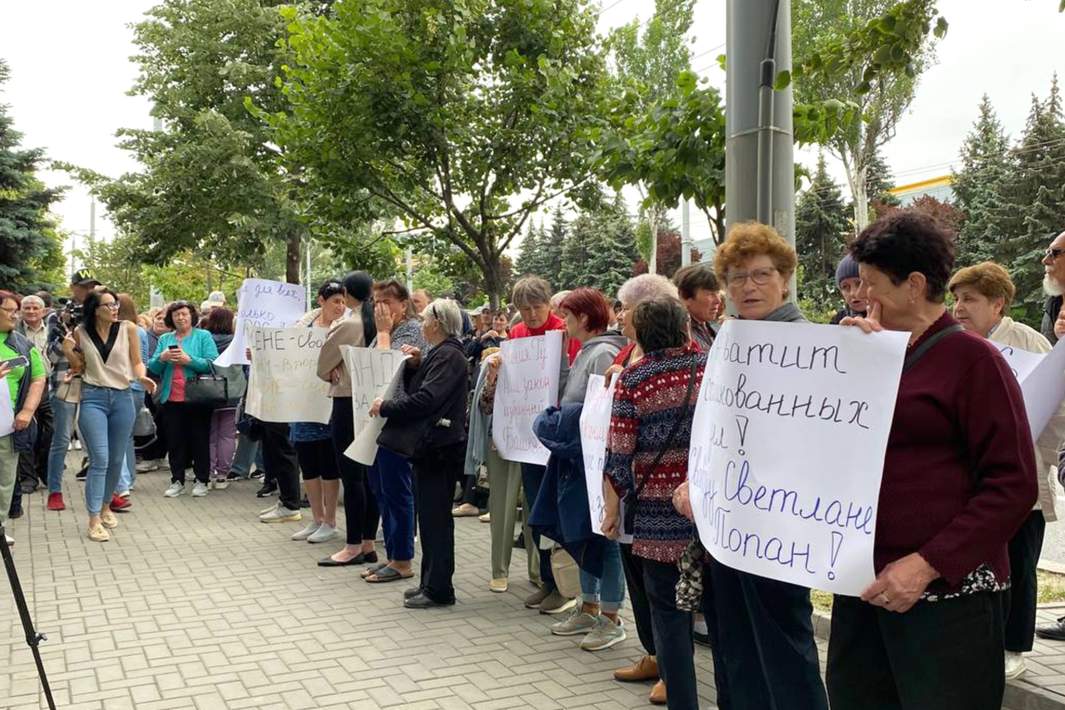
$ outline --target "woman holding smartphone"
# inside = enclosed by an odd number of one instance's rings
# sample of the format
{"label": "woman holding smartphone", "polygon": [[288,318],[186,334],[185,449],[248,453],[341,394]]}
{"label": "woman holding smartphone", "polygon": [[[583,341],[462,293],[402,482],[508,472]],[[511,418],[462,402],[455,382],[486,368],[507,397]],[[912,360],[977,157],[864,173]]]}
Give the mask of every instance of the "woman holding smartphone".
{"label": "woman holding smartphone", "polygon": [[202,497],[207,495],[210,469],[210,431],[212,408],[186,402],[186,384],[197,375],[210,372],[212,363],[218,356],[217,345],[209,332],[192,326],[199,321],[195,306],[185,301],[176,301],[166,308],[165,324],[173,330],[161,336],[156,351],[148,365],[152,373],[161,376],[161,392],[158,400],[161,405],[172,479],[172,483],[164,493],[165,497],[177,497],[185,493],[185,470],[191,463],[196,479],[191,496]]}
{"label": "woman holding smartphone", "polygon": [[155,391],[155,382],[148,378],[141,356],[140,341],[136,326],[131,322],[118,320],[119,302],[116,294],[106,287],[90,292],[84,303],[84,321],[63,341],[63,349],[73,369],[81,371],[83,384],[79,420],[80,430],[89,453],[90,462],[86,480],[86,505],[89,516],[87,536],[92,541],[105,542],[111,539],[108,530],[117,527],[118,523],[110,505],[126,457],[135,417],[130,387],[132,381],[137,381],[150,393]]}

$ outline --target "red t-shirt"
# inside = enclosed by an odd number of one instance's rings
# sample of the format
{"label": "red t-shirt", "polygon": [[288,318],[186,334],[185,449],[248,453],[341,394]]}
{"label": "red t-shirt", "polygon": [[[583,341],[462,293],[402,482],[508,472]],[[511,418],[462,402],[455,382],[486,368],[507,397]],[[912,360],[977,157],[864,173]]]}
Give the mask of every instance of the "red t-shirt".
{"label": "red t-shirt", "polygon": [[[510,329],[509,336],[512,339],[537,336],[542,335],[549,331],[556,330],[565,331],[565,322],[552,312],[545,323],[541,326],[537,328],[530,328],[523,322],[517,324]],[[570,337],[567,347],[568,362],[571,366],[581,348],[581,342]]]}

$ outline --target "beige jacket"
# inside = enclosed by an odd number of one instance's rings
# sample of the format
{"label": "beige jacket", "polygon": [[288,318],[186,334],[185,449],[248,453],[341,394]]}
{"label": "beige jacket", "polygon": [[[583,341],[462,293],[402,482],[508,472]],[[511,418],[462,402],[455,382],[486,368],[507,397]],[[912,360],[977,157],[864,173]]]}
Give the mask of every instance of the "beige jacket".
{"label": "beige jacket", "polygon": [[[344,365],[340,348],[343,344],[358,347],[366,347],[361,313],[353,310],[350,316],[336,322],[331,326],[324,345],[320,351],[317,368],[317,375],[321,379],[330,383],[329,397],[352,397],[352,387],[350,374]],[[332,383],[331,372],[340,367],[340,378],[338,382]]]}
{"label": "beige jacket", "polygon": [[[1039,495],[1036,505],[1033,509],[1042,511],[1047,523],[1057,520],[1056,512],[1057,470],[1058,452],[1065,439],[1065,401],[1057,411],[1034,446],[1038,476]],[[1037,353],[1048,353],[1052,347],[1047,339],[1037,331],[1008,317],[1004,317],[992,333],[989,339],[994,342]]]}

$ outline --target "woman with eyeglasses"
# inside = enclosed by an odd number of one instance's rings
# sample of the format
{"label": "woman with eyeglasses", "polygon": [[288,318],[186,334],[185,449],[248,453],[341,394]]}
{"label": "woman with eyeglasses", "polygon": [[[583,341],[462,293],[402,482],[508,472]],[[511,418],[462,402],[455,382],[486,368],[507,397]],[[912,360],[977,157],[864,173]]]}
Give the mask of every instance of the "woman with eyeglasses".
{"label": "woman with eyeglasses", "polygon": [[[720,696],[727,694],[729,708],[748,709],[828,710],[827,694],[820,673],[811,617],[812,607],[807,588],[736,570],[710,559],[708,581],[704,589],[704,612],[714,654],[715,678]],[[790,280],[798,263],[795,250],[771,227],[751,221],[734,225],[715,257],[715,270],[737,310],[739,319],[792,323],[807,322],[795,304],[789,301]],[[674,494],[674,506],[687,517],[691,518],[687,481]]]}
{"label": "woman with eyeglasses", "polygon": [[132,322],[119,320],[119,299],[111,289],[102,288],[90,292],[84,303],[84,321],[63,340],[63,349],[73,368],[82,372],[82,389],[79,419],[79,426],[89,452],[90,463],[86,479],[86,505],[89,516],[87,536],[92,541],[105,542],[111,539],[109,531],[119,524],[110,506],[128,451],[135,415],[130,389],[131,381],[138,381],[149,394],[156,390],[156,383],[148,378],[141,356],[139,332]]}
{"label": "woman with eyeglasses", "polygon": [[[313,520],[301,530],[291,536],[292,541],[306,541],[313,544],[331,541],[339,535],[336,525],[336,514],[340,485],[340,475],[334,450],[330,425],[313,422],[297,422],[290,425],[290,438],[295,448],[307,496],[312,512]],[[328,329],[343,318],[346,310],[343,287],[339,281],[331,280],[321,285],[317,293],[317,307],[304,316],[297,325],[311,328]]]}
{"label": "woman with eyeglasses", "polygon": [[213,336],[206,330],[194,327],[198,320],[198,314],[194,305],[185,301],[176,301],[167,307],[164,318],[166,325],[173,330],[161,336],[155,353],[149,363],[149,370],[162,378],[161,391],[158,400],[162,407],[162,420],[165,429],[172,482],[163,495],[172,498],[185,494],[185,469],[191,464],[196,480],[192,492],[193,497],[207,496],[210,470],[210,430],[212,411],[210,407],[186,401],[186,385],[197,376],[211,372],[211,364],[219,355]]}

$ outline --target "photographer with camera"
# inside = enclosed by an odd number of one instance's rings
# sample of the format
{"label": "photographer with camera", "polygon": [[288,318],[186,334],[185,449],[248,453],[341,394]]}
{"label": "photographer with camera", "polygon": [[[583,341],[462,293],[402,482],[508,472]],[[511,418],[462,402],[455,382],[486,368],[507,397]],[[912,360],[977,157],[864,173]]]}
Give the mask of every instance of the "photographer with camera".
{"label": "photographer with camera", "polygon": [[101,283],[83,268],[72,275],[70,286],[72,297],[64,306],[51,314],[48,319],[48,358],[52,365],[50,380],[50,401],[53,418],[52,440],[48,455],[47,472],[49,493],[48,510],[60,511],[66,509],[62,494],[62,479],[67,451],[74,430],[76,414],[81,392],[80,373],[72,369],[69,361],[63,350],[64,339],[78,326],[83,317],[83,304],[88,296]]}
{"label": "photographer with camera", "polygon": [[[7,383],[12,417],[12,431],[0,436],[0,527],[6,522],[16,480],[20,452],[32,449],[36,435],[36,423],[33,417],[45,388],[45,371],[40,355],[29,340],[15,331],[16,317],[20,307],[20,296],[9,291],[0,291],[0,379]],[[8,544],[13,544],[13,540],[7,538]]]}

